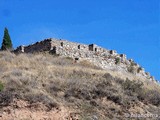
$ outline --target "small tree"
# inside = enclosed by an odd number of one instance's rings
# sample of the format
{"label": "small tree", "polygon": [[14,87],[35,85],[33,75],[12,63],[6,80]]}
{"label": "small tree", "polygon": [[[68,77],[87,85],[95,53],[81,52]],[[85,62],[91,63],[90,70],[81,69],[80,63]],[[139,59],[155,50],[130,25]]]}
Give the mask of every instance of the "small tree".
{"label": "small tree", "polygon": [[1,50],[12,50],[12,42],[7,28],[5,28],[4,31],[4,35],[2,45]]}

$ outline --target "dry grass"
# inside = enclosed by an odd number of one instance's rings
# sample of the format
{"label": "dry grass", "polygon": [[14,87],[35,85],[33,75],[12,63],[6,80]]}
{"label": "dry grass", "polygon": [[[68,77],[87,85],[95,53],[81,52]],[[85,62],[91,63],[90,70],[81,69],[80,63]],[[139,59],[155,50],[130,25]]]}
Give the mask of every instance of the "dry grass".
{"label": "dry grass", "polygon": [[[160,104],[158,98],[159,100],[160,93],[155,90],[160,88],[158,87],[155,89],[151,86],[154,83],[150,85],[143,80],[141,80],[145,86],[141,86],[137,80],[133,82],[125,79],[128,78],[134,80],[141,79],[130,74],[124,74],[119,72],[107,70],[103,70],[86,61],[83,61],[79,63],[74,63],[73,59],[64,58],[43,53],[37,54],[23,54],[15,55],[11,53],[5,52],[0,52],[0,82],[4,85],[4,89],[0,93],[0,106],[2,107],[7,105],[11,102],[13,98],[23,99],[29,101],[32,105],[32,103],[41,102],[48,106],[48,109],[62,105],[74,108],[79,110],[83,113],[81,115],[82,119],[92,119],[97,116],[100,119],[112,119],[116,117],[116,114],[121,115],[134,106],[138,105],[139,102],[143,102],[145,104],[150,104],[159,107]],[[109,101],[115,105],[108,107],[106,105]],[[151,95],[148,99],[146,95]],[[152,91],[148,90],[150,87]],[[9,101],[5,101],[6,98]]]}

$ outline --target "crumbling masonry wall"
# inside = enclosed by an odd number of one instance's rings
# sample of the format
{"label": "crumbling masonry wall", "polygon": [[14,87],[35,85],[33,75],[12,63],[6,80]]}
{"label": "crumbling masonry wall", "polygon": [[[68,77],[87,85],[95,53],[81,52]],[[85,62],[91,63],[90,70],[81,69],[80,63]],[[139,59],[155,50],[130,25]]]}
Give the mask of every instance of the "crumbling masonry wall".
{"label": "crumbling masonry wall", "polygon": [[50,53],[55,54],[66,57],[71,57],[75,59],[76,60],[87,60],[104,69],[108,69],[122,71],[129,72],[127,71],[133,72],[133,74],[141,75],[144,76],[149,79],[154,80],[154,78],[146,73],[143,67],[141,70],[139,65],[134,63],[132,59],[131,60],[127,60],[127,58],[125,54],[116,54],[118,53],[114,50],[108,50],[98,46],[94,44],[87,45],[78,43],[70,42],[66,40],[52,39],[51,37],[50,39],[46,39],[44,40],[28,46],[20,46],[15,50],[13,51],[16,53],[27,53],[42,52],[46,51]]}
{"label": "crumbling masonry wall", "polygon": [[46,51],[50,51],[51,47],[51,40],[47,39],[46,40],[38,42],[37,42],[34,44],[27,46],[20,46],[14,51],[17,53],[24,53],[22,52],[28,53],[41,52]]}

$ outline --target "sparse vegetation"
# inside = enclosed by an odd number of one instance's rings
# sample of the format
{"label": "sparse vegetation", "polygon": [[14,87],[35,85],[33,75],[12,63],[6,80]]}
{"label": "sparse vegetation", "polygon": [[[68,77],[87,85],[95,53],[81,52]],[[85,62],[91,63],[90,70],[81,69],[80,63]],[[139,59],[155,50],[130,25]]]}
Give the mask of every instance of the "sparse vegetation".
{"label": "sparse vegetation", "polygon": [[160,106],[160,92],[155,90],[151,90],[147,92],[149,93],[146,94],[146,98],[149,102],[151,104],[158,106]]}
{"label": "sparse vegetation", "polygon": [[115,60],[115,64],[118,64],[116,65],[120,64],[121,61],[119,60],[121,60],[118,56]]}
{"label": "sparse vegetation", "polygon": [[86,60],[83,60],[79,62],[78,65],[82,67],[86,67],[85,68],[87,67],[88,68],[101,70],[102,68],[97,66]]}
{"label": "sparse vegetation", "polygon": [[0,108],[5,107],[3,106],[8,106],[13,100],[14,96],[13,95],[10,91],[4,91],[0,92]]}
{"label": "sparse vegetation", "polygon": [[0,80],[0,90],[1,92],[4,88],[4,86],[1,82]]}
{"label": "sparse vegetation", "polygon": [[143,102],[152,104],[156,106],[160,106],[160,92],[156,90],[142,90],[144,91],[140,91],[138,94],[138,96],[139,100],[143,101]]}
{"label": "sparse vegetation", "polygon": [[[125,113],[131,109],[135,109],[142,106],[145,111],[149,111],[147,107],[143,107],[149,105],[154,106],[154,110],[157,110],[160,104],[160,93],[156,89],[152,90],[147,89],[142,82],[134,80],[125,79],[125,80],[111,74],[95,66],[88,62],[83,61],[79,63],[73,63],[73,60],[66,58],[51,56],[53,55],[38,53],[40,54],[22,54],[16,55],[6,52],[0,52],[0,74],[0,78],[2,82],[0,85],[3,83],[5,84],[5,88],[0,93],[0,107],[8,106],[15,98],[24,100],[29,102],[31,105],[40,102],[44,104],[50,110],[61,105],[67,106],[80,112],[81,119],[92,119],[96,118],[101,120],[112,119],[116,118],[119,119],[124,119],[116,116],[121,116]],[[156,112],[152,111],[151,113],[153,114]],[[140,110],[135,112],[141,112]]]}
{"label": "sparse vegetation", "polygon": [[137,72],[137,68],[134,66],[130,65],[127,69],[129,70],[127,71],[133,74],[136,74]]}
{"label": "sparse vegetation", "polygon": [[142,90],[143,83],[139,81],[132,81],[127,78],[125,82],[123,82],[122,86],[124,90],[128,90],[132,92],[138,92]]}

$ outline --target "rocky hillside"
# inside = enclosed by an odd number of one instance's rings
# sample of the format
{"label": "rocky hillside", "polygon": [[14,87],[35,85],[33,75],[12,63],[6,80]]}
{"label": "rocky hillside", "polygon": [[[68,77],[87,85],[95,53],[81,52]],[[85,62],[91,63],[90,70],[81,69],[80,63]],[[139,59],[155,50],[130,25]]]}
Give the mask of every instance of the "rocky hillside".
{"label": "rocky hillside", "polygon": [[124,73],[113,70],[105,69],[100,68],[85,60],[81,60],[80,62],[75,62],[75,60],[70,57],[59,56],[55,55],[51,55],[47,53],[33,53],[35,54],[25,53],[16,55],[12,53],[6,52],[0,52],[0,120],[70,120],[126,120],[131,119],[152,120],[157,120],[160,112],[160,88],[158,84],[135,75],[130,73]]}

